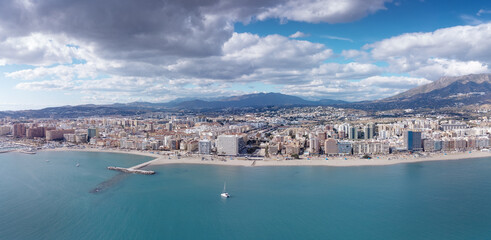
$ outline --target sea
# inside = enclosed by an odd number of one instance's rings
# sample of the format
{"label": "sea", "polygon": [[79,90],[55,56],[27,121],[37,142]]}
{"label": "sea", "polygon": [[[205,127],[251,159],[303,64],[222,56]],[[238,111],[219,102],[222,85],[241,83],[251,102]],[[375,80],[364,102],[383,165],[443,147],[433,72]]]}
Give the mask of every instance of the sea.
{"label": "sea", "polygon": [[[0,239],[181,239],[412,239],[491,239],[491,158],[401,164],[384,166],[336,167],[315,166],[281,167],[248,167],[174,164],[148,167],[146,169],[157,171],[155,175],[128,174],[107,170],[107,166],[129,167],[152,159],[147,157],[125,154],[84,152],[40,152],[33,155],[12,152],[0,154]],[[225,184],[231,198],[223,199],[219,196]]]}

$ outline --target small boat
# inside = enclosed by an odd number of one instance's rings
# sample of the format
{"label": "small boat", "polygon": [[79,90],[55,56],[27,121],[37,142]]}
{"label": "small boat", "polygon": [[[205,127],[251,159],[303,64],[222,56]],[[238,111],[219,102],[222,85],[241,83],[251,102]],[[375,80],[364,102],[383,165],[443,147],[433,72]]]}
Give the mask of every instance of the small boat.
{"label": "small boat", "polygon": [[77,162],[76,167],[79,167],[81,165],[78,163]]}
{"label": "small boat", "polygon": [[223,198],[230,198],[229,192],[228,194],[226,191],[226,183],[224,183],[224,187],[223,192],[219,195]]}

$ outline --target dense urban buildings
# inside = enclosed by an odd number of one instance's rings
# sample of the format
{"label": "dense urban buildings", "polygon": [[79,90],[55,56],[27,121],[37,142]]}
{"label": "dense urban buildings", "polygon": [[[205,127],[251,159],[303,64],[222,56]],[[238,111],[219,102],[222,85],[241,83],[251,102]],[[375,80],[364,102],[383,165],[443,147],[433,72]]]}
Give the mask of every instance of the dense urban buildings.
{"label": "dense urban buildings", "polygon": [[56,147],[89,147],[146,151],[156,151],[165,154],[185,154],[214,155],[236,157],[251,156],[269,158],[300,158],[304,156],[365,156],[395,154],[403,152],[416,153],[424,153],[479,150],[489,148],[490,142],[491,123],[486,115],[479,116],[472,119],[462,120],[443,115],[398,117],[382,117],[372,116],[363,111],[325,107],[299,107],[244,114],[212,114],[208,115],[159,113],[148,116],[122,117],[97,117],[66,119],[16,119],[6,118],[0,119],[0,135],[3,141],[16,143],[37,148]]}

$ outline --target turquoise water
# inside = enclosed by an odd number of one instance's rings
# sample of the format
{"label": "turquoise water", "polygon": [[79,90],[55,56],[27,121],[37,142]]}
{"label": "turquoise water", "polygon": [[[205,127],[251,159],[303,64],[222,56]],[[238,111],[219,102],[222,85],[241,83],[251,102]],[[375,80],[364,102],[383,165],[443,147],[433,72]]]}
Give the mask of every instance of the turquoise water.
{"label": "turquoise water", "polygon": [[[127,167],[149,160],[140,156],[103,153],[61,152],[42,152],[35,155],[15,153],[0,154],[0,239],[491,239],[491,158],[367,167],[235,167],[196,165],[171,165],[150,167],[158,173],[152,176],[124,174],[104,169],[111,165]],[[219,198],[225,180],[231,199]],[[97,193],[91,192],[96,188],[102,189]],[[81,167],[74,167],[78,161]]]}

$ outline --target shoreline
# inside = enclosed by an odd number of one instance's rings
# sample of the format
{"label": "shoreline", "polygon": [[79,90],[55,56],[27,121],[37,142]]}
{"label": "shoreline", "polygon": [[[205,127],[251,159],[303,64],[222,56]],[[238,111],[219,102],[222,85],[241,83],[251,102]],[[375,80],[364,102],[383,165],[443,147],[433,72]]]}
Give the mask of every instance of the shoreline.
{"label": "shoreline", "polygon": [[[173,164],[198,164],[228,166],[246,166],[250,167],[271,166],[327,166],[340,167],[363,166],[381,166],[408,163],[412,163],[436,161],[449,161],[477,158],[491,157],[491,152],[474,151],[443,153],[431,153],[426,156],[421,156],[406,154],[396,154],[375,156],[371,159],[363,159],[353,156],[346,156],[328,157],[328,161],[323,157],[311,157],[310,160],[305,159],[295,160],[277,160],[274,158],[269,158],[262,160],[238,160],[236,159],[223,161],[227,157],[221,157],[213,156],[214,160],[201,160],[202,156],[182,156],[178,158],[174,155],[165,155],[148,152],[144,152],[132,150],[103,149],[91,148],[83,149],[58,148],[54,149],[44,149],[40,151],[69,151],[111,153],[126,154],[130,154],[151,157],[154,158],[146,162],[146,166],[153,166]],[[206,159],[211,159],[210,155],[203,157]]]}

